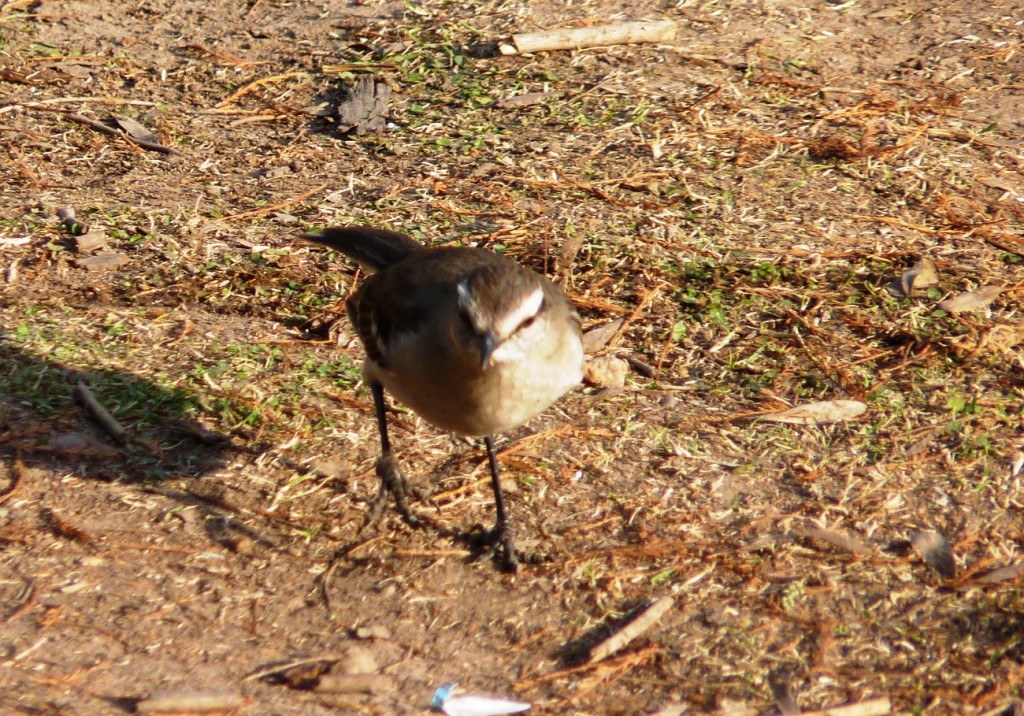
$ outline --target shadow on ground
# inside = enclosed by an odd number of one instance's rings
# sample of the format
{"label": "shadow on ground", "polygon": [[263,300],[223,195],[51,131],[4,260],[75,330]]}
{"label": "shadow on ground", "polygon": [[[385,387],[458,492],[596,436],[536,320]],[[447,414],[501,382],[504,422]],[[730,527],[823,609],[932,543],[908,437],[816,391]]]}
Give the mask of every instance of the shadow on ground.
{"label": "shadow on ground", "polygon": [[[78,369],[26,352],[8,338],[0,338],[0,377],[6,388],[0,398],[0,427],[4,452],[19,454],[24,463],[71,471],[80,476],[96,479],[149,483],[169,478],[199,477],[223,465],[225,454],[232,449],[230,437],[208,429],[193,418],[199,399],[183,390],[165,388],[129,373],[104,369],[90,370]],[[122,438],[102,429],[76,394],[80,386],[86,386],[99,404],[108,410],[125,431]]]}

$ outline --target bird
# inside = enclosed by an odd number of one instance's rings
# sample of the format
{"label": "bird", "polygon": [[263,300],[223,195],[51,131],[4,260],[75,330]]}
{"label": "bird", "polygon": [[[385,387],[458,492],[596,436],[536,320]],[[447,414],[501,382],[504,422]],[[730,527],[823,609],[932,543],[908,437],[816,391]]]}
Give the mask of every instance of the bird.
{"label": "bird", "polygon": [[370,273],[346,301],[346,313],[366,352],[362,374],[373,398],[381,449],[375,468],[381,482],[380,492],[366,519],[377,519],[390,493],[401,516],[413,527],[421,524],[408,505],[407,493],[416,495],[402,474],[388,435],[385,391],[439,429],[464,436],[484,438],[496,511],[495,526],[485,536],[506,570],[514,572],[519,563],[501,485],[493,437],[521,425],[549,407],[582,380],[584,355],[580,317],[563,290],[549,279],[500,254],[478,247],[428,247],[404,233],[362,225],[350,225],[302,234],[306,240],[329,247],[353,260]]}

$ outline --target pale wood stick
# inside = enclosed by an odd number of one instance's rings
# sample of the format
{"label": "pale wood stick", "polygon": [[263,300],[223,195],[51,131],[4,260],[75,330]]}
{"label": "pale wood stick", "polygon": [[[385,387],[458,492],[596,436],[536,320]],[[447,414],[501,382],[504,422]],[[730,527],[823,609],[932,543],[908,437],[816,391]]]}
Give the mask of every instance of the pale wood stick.
{"label": "pale wood stick", "polygon": [[123,445],[127,442],[126,430],[108,410],[99,402],[85,383],[79,382],[76,387],[75,394],[87,411],[116,442]]}
{"label": "pale wood stick", "polygon": [[498,44],[502,54],[506,55],[557,50],[578,49],[619,44],[654,43],[671,41],[675,36],[677,28],[674,22],[668,20],[654,21],[626,22],[579,28],[565,28],[512,35],[511,41],[503,41]]}
{"label": "pale wood stick", "polygon": [[622,629],[594,647],[591,651],[588,660],[591,664],[601,660],[615,653],[652,626],[675,604],[672,596],[665,596],[655,601]]}
{"label": "pale wood stick", "polygon": [[883,716],[890,713],[891,709],[890,701],[886,696],[854,704],[811,711],[803,711],[801,716]]}
{"label": "pale wood stick", "polygon": [[245,706],[248,702],[241,694],[234,691],[223,691],[184,690],[180,691],[160,693],[136,703],[136,712],[142,714],[176,714],[189,713],[196,714],[216,712],[221,713],[235,711]]}

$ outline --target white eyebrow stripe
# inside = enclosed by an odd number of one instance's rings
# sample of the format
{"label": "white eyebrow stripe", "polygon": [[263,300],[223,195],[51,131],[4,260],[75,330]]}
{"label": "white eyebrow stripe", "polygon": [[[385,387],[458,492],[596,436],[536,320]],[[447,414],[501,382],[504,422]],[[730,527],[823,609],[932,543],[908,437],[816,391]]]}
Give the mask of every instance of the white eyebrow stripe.
{"label": "white eyebrow stripe", "polygon": [[495,325],[496,333],[500,339],[510,336],[519,326],[522,322],[534,316],[540,311],[544,298],[542,287],[538,286],[517,305],[514,310],[502,317]]}

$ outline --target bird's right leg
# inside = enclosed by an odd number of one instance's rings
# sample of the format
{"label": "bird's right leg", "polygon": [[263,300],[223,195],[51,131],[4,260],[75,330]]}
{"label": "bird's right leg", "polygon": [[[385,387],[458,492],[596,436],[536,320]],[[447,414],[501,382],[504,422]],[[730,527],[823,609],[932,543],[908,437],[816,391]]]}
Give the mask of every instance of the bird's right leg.
{"label": "bird's right leg", "polygon": [[409,526],[416,527],[421,526],[421,520],[413,514],[409,506],[407,495],[419,495],[408,483],[402,474],[397,461],[392,452],[388,434],[383,386],[374,380],[369,385],[374,402],[381,444],[381,454],[376,464],[376,472],[381,480],[380,492],[371,507],[363,524],[363,528],[379,519],[389,494],[393,496],[399,513]]}
{"label": "bird's right leg", "polygon": [[490,435],[484,438],[491,476],[496,509],[496,525],[489,534],[489,538],[493,540],[495,549],[501,549],[503,556],[502,564],[505,570],[511,572],[517,571],[519,562],[517,552],[514,546],[512,528],[506,511],[493,439]]}

